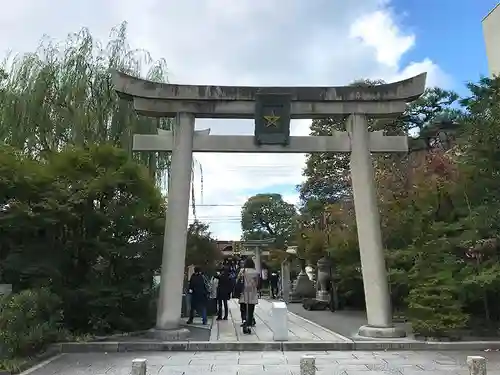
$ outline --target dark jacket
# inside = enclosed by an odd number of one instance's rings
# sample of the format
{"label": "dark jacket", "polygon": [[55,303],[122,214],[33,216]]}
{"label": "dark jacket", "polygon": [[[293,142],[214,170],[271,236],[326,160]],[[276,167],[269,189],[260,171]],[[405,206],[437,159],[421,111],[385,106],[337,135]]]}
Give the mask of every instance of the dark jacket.
{"label": "dark jacket", "polygon": [[219,281],[217,289],[217,299],[222,300],[228,300],[230,299],[230,295],[232,291],[233,285],[232,281],[229,276],[229,274],[227,271],[223,271],[218,277]]}
{"label": "dark jacket", "polygon": [[272,273],[269,279],[270,279],[270,283],[272,287],[276,287],[278,286],[278,282],[279,278],[277,274],[276,273]]}
{"label": "dark jacket", "polygon": [[200,273],[196,273],[191,276],[189,283],[189,288],[191,292],[192,303],[202,303],[208,301],[208,292],[203,275]]}

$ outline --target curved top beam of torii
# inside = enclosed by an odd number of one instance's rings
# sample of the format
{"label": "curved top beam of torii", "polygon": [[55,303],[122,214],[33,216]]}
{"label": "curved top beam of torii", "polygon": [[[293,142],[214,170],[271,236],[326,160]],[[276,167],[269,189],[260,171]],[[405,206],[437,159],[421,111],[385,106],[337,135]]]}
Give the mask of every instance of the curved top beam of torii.
{"label": "curved top beam of torii", "polygon": [[364,102],[397,101],[412,102],[424,93],[426,79],[426,72],[408,79],[392,83],[373,86],[304,87],[265,87],[231,86],[186,85],[159,83],[141,79],[118,71],[113,71],[113,83],[118,94],[125,98],[130,100],[134,97],[157,100],[214,101],[254,101],[257,94],[290,94],[291,101],[314,102],[334,102],[347,101]]}

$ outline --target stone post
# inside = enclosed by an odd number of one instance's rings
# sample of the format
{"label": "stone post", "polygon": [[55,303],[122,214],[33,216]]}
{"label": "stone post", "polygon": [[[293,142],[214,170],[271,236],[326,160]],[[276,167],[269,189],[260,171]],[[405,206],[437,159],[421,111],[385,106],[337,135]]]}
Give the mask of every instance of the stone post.
{"label": "stone post", "polygon": [[254,250],[255,254],[255,265],[256,269],[260,276],[261,278],[262,276],[262,270],[261,255],[261,251],[260,247],[256,246],[255,246]]}
{"label": "stone post", "polygon": [[316,299],[320,301],[330,302],[330,294],[328,290],[329,286],[333,286],[331,278],[331,264],[330,259],[324,256],[318,260],[317,265],[316,291]]}
{"label": "stone post", "polygon": [[0,284],[0,296],[7,296],[11,294],[12,292],[12,284]]}
{"label": "stone post", "polygon": [[146,359],[136,359],[132,360],[132,366],[131,375],[146,375],[147,369],[147,363]]}
{"label": "stone post", "polygon": [[174,144],[171,161],[171,178],[168,196],[168,204],[165,224],[160,287],[156,326],[156,330],[169,330],[179,328],[181,315],[183,281],[184,277],[187,231],[189,211],[190,189],[193,158],[192,154],[195,119],[192,114],[184,113],[179,113],[176,118],[174,129]]}
{"label": "stone post", "polygon": [[349,117],[347,125],[351,143],[351,153],[350,162],[356,221],[359,243],[368,325],[360,327],[359,331],[360,336],[384,338],[405,336],[405,331],[394,328],[392,322],[392,316],[384,252],[382,244],[379,210],[377,200],[373,165],[369,147],[369,136],[367,120],[365,116],[360,114],[354,114]]}
{"label": "stone post", "polygon": [[315,375],[316,371],[315,361],[315,357],[310,355],[305,355],[301,357],[300,362],[300,375]]}
{"label": "stone post", "polygon": [[290,264],[287,258],[286,260],[282,262],[281,267],[281,276],[282,296],[283,300],[287,303],[289,302],[290,294]]}
{"label": "stone post", "polygon": [[467,362],[469,370],[470,375],[486,375],[487,373],[487,369],[486,364],[487,362],[485,358],[480,356],[468,356],[467,358]]}

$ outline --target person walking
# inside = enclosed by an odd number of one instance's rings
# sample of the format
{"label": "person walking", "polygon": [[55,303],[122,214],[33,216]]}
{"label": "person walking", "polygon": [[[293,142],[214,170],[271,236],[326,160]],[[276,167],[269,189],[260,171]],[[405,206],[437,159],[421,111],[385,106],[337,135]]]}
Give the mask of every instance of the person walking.
{"label": "person walking", "polygon": [[251,331],[250,327],[255,326],[255,319],[254,317],[255,307],[258,302],[258,296],[259,272],[255,269],[255,265],[252,259],[250,257],[245,260],[244,267],[240,272],[238,276],[242,281],[243,289],[239,300],[242,319],[243,334],[250,334]]}
{"label": "person walking", "polygon": [[217,293],[219,282],[219,276],[220,272],[218,270],[216,273],[210,280],[209,287],[210,285],[209,292],[209,300],[207,310],[208,315],[211,316],[215,315],[217,312]]}
{"label": "person walking", "polygon": [[233,262],[228,268],[228,272],[230,283],[230,298],[236,298],[234,295],[234,291],[236,283],[236,279],[237,275],[236,269]]}
{"label": "person walking", "polygon": [[230,278],[229,271],[228,267],[226,265],[220,272],[218,276],[218,282],[216,294],[217,302],[217,320],[228,320],[228,301],[230,297],[233,287],[232,286],[232,282]]}
{"label": "person walking", "polygon": [[278,295],[278,280],[279,278],[277,273],[276,272],[272,272],[269,279],[270,283],[271,291],[271,295],[272,299],[276,299]]}
{"label": "person walking", "polygon": [[194,272],[190,279],[189,284],[189,293],[191,296],[191,306],[190,310],[189,317],[187,324],[193,324],[194,315],[195,311],[202,317],[202,324],[205,325],[207,324],[207,303],[209,295],[209,291],[206,284],[205,279],[199,267],[195,267]]}

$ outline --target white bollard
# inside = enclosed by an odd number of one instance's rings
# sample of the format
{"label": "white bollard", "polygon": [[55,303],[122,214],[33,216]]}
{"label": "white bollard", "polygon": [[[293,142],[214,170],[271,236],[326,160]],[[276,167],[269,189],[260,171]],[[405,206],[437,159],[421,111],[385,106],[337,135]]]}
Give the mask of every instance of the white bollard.
{"label": "white bollard", "polygon": [[300,375],[315,375],[316,371],[315,360],[315,356],[305,355],[300,359]]}
{"label": "white bollard", "polygon": [[146,367],[147,369],[146,361],[147,363],[146,359],[136,359],[132,360],[132,368],[131,375],[146,375]]}
{"label": "white bollard", "polygon": [[4,295],[7,296],[11,294],[12,292],[12,284],[0,284],[0,296]]}
{"label": "white bollard", "polygon": [[480,356],[468,356],[467,358],[467,362],[469,370],[470,375],[486,375],[487,373],[486,362],[487,362],[485,358]]}
{"label": "white bollard", "polygon": [[272,321],[273,341],[288,341],[288,312],[287,308],[286,303],[282,302],[272,302],[272,318],[271,323]]}

